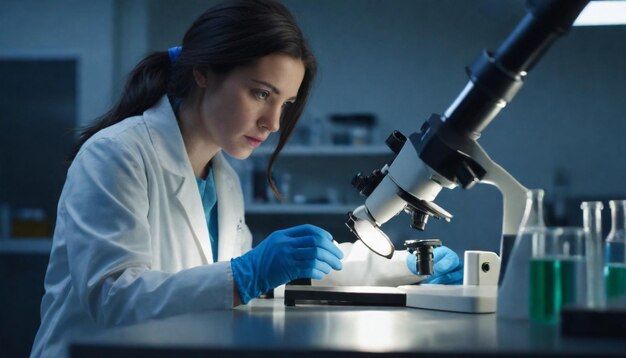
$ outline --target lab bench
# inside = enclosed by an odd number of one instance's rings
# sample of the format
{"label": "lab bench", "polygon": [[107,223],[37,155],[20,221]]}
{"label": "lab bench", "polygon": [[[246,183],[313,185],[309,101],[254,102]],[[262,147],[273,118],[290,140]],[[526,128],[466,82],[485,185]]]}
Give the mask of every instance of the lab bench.
{"label": "lab bench", "polygon": [[231,357],[261,357],[287,356],[308,357],[435,356],[524,356],[528,355],[547,356],[608,356],[623,355],[626,350],[626,341],[614,339],[598,339],[563,337],[557,325],[542,325],[529,322],[497,319],[495,314],[467,314],[399,307],[324,305],[301,305],[286,307],[281,298],[271,299],[257,299],[246,305],[234,309],[184,315],[109,330],[97,336],[81,339],[71,346],[71,357],[193,357],[208,356]]}
{"label": "lab bench", "polygon": [[5,240],[0,240],[0,254],[24,254],[49,255],[52,247],[52,239],[48,237],[42,237],[38,238],[23,238],[15,239],[13,238]]}

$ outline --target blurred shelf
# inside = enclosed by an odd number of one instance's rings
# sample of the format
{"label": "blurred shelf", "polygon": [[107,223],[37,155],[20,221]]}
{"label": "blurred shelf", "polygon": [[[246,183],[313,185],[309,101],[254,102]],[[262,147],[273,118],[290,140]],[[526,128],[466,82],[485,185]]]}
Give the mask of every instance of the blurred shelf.
{"label": "blurred shelf", "polygon": [[[391,156],[393,153],[386,145],[368,146],[350,146],[326,145],[316,146],[292,145],[284,147],[280,155],[291,156],[359,156],[363,155],[368,156],[383,156],[387,155]],[[262,156],[271,155],[274,149],[273,147],[261,147],[253,152],[253,156]]]}
{"label": "blurred shelf", "polygon": [[313,214],[336,215],[343,215],[355,209],[359,204],[248,204],[246,207],[246,214],[252,214],[256,215],[271,214],[292,215]]}
{"label": "blurred shelf", "polygon": [[49,254],[51,250],[52,244],[52,238],[42,237],[40,238],[22,238],[16,239],[0,240],[0,254],[8,253],[15,254]]}

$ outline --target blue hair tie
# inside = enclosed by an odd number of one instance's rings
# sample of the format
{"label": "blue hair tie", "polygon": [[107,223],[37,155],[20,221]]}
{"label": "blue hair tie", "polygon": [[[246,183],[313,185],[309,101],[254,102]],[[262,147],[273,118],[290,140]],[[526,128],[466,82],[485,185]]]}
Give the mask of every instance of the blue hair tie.
{"label": "blue hair tie", "polygon": [[176,46],[168,49],[168,52],[171,63],[174,63],[180,55],[182,51],[182,47],[180,46]]}

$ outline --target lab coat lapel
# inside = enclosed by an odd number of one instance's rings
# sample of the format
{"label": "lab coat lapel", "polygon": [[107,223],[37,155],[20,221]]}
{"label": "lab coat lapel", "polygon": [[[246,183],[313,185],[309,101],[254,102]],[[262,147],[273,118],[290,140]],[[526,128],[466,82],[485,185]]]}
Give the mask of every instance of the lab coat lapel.
{"label": "lab coat lapel", "polygon": [[198,187],[194,177],[190,180],[188,176],[182,178],[181,184],[175,193],[176,197],[186,216],[187,221],[193,232],[197,244],[200,248],[204,257],[203,259],[205,263],[212,263],[212,251],[209,244],[210,240],[206,222],[206,218],[200,197]]}
{"label": "lab coat lapel", "polygon": [[216,191],[218,206],[218,228],[219,232],[218,257],[219,261],[227,260],[233,257],[241,255],[244,225],[243,210],[243,200],[235,172],[226,160],[220,151],[212,161],[213,165]]}
{"label": "lab coat lapel", "polygon": [[185,149],[181,133],[167,96],[164,96],[156,105],[144,113],[144,118],[154,147],[163,169],[168,192],[174,194],[191,229],[196,243],[200,250],[204,263],[212,263],[212,252],[209,243],[209,235],[206,220],[193,170]]}

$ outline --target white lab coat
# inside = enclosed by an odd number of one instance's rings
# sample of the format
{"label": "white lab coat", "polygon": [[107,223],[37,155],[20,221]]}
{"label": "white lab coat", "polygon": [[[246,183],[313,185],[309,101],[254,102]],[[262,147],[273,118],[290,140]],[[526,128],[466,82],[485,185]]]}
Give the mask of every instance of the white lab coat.
{"label": "white lab coat", "polygon": [[[231,308],[233,297],[233,276],[229,260],[251,249],[252,237],[244,219],[243,199],[237,175],[220,153],[212,160],[218,204],[219,243],[217,263],[213,263],[208,231],[195,177],[185,149],[180,131],[168,99],[165,95],[155,106],[143,113],[100,131],[84,144],[71,166],[59,201],[57,221],[41,307],[41,324],[33,345],[32,356],[58,357],[64,355],[66,342],[79,337],[88,337],[108,327],[129,324],[178,314]],[[398,255],[390,261],[372,254],[363,245],[340,244],[345,254],[343,271],[329,275],[322,284],[402,284],[416,281],[404,264],[404,255]]]}

